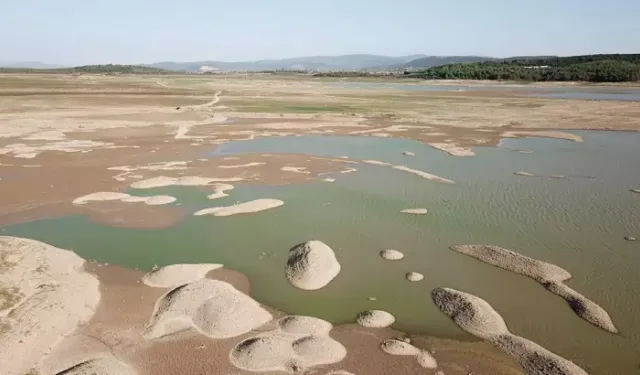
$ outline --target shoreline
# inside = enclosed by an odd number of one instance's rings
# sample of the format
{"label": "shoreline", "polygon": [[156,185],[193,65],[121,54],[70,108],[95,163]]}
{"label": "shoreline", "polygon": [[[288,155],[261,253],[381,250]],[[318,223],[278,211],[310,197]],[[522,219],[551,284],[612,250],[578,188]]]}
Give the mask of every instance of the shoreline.
{"label": "shoreline", "polygon": [[[197,373],[207,368],[223,373],[236,370],[228,360],[230,352],[236,344],[269,327],[277,320],[287,315],[268,306],[260,305],[276,319],[258,329],[229,338],[215,339],[188,329],[160,339],[150,339],[143,337],[154,307],[171,288],[146,286],[142,281],[146,273],[114,265],[103,265],[86,261],[83,266],[86,274],[96,276],[100,286],[100,300],[91,318],[53,344],[51,352],[41,357],[37,366],[30,367],[34,362],[21,365],[16,362],[17,368],[35,368],[44,374],[57,373],[84,361],[94,361],[97,357],[104,363],[95,365],[136,369],[130,374],[173,374],[178,368],[184,373]],[[326,372],[342,370],[358,374],[421,373],[430,374],[421,365],[410,358],[385,354],[380,345],[385,339],[408,336],[404,333],[388,328],[370,329],[353,324],[333,326],[330,337],[346,347],[346,358],[335,363],[313,365],[309,368]],[[434,352],[440,370],[453,375],[465,375],[470,371],[480,371],[500,375],[522,374],[517,365],[489,345],[481,342],[461,342],[424,336],[411,336],[416,345]],[[240,293],[250,296],[251,285],[247,277],[240,273],[226,268],[215,268],[213,264],[205,280],[218,280],[231,285]],[[441,348],[446,348],[446,356],[440,357]],[[51,256],[55,258],[57,250],[50,248]],[[11,372],[7,375],[22,374]]]}

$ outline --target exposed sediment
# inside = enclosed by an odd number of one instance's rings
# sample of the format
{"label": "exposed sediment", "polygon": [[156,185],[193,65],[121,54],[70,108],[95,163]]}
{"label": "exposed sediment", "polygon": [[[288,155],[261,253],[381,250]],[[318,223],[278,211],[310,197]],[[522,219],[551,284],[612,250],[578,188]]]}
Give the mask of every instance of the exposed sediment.
{"label": "exposed sediment", "polygon": [[[335,363],[339,362],[346,357],[347,351],[343,345],[329,336],[331,324],[327,322],[321,323],[319,318],[298,316],[296,317],[286,317],[279,321],[278,328],[268,331],[247,339],[237,344],[232,350],[230,354],[231,363],[240,369],[257,372],[280,371],[299,373],[305,372],[310,368],[316,366]],[[295,329],[291,329],[293,324]]]}
{"label": "exposed sediment", "polygon": [[84,268],[85,261],[71,251],[62,249],[37,241],[14,237],[0,237],[0,372],[9,375],[22,375],[28,372],[39,363],[42,358],[47,355],[58,342],[92,317],[100,300],[99,282],[95,276],[86,272]]}
{"label": "exposed sediment", "polygon": [[215,182],[233,182],[242,181],[242,178],[237,177],[223,178],[215,178],[195,176],[174,177],[160,176],[134,182],[129,186],[136,189],[147,189],[171,186],[205,186]]}
{"label": "exposed sediment", "polygon": [[272,319],[271,314],[261,307],[255,300],[239,291],[230,284],[219,280],[201,279],[192,283],[175,288],[162,297],[156,304],[154,312],[146,329],[146,338],[152,339],[161,337],[193,327],[203,334],[212,338],[226,338],[235,337],[248,332],[264,324]]}
{"label": "exposed sediment", "polygon": [[411,209],[404,209],[399,212],[404,213],[416,215],[424,215],[428,213],[428,209],[424,208],[415,208]]}
{"label": "exposed sediment", "polygon": [[416,272],[410,272],[406,274],[407,281],[408,280],[414,282],[420,281],[424,279],[424,275],[420,273]]}
{"label": "exposed sediment", "polygon": [[529,277],[539,282],[547,289],[565,299],[576,314],[590,323],[610,332],[617,333],[618,331],[607,312],[597,304],[563,283],[572,277],[569,272],[555,265],[531,258],[509,250],[495,246],[479,245],[462,245],[450,247],[452,250],[465,254],[489,264],[513,272]]}
{"label": "exposed sediment", "polygon": [[316,290],[324,287],[339,274],[341,268],[340,264],[336,258],[333,249],[321,241],[313,240],[295,246],[289,252],[287,263],[285,267],[285,273],[287,278],[293,286],[306,290]]}
{"label": "exposed sediment", "polygon": [[399,165],[395,165],[385,162],[377,160],[362,160],[363,163],[373,165],[383,166],[390,167],[393,169],[405,172],[430,180],[442,183],[447,183],[451,184],[455,183],[454,181],[438,176],[422,171],[410,168],[406,166]]}
{"label": "exposed sediment", "polygon": [[438,288],[433,290],[432,295],[433,300],[439,309],[452,318],[457,325],[467,332],[495,346],[516,360],[529,375],[588,375],[584,370],[572,362],[557,355],[537,344],[525,338],[510,333],[502,317],[484,300],[470,294],[447,288]]}
{"label": "exposed sediment", "polygon": [[399,260],[403,258],[404,258],[404,254],[401,252],[397,250],[391,249],[386,249],[380,252],[381,257],[387,260]]}
{"label": "exposed sediment", "polygon": [[172,203],[176,201],[175,197],[165,195],[149,196],[132,196],[126,193],[110,192],[98,192],[79,197],[73,200],[73,205],[82,205],[94,201],[118,201],[128,203],[143,203],[149,205],[163,205]]}
{"label": "exposed sediment", "polygon": [[391,314],[385,311],[379,310],[367,310],[359,314],[356,320],[358,324],[365,327],[374,328],[383,328],[391,326],[395,321],[395,317]]}
{"label": "exposed sediment", "polygon": [[242,214],[253,213],[263,211],[282,206],[285,202],[275,199],[258,199],[241,203],[230,206],[209,208],[200,210],[194,213],[195,216],[212,215],[212,216],[221,217]]}
{"label": "exposed sediment", "polygon": [[208,272],[223,267],[221,264],[175,264],[173,265],[165,266],[147,273],[142,279],[144,284],[152,287],[165,288],[173,288],[196,281],[205,277]]}

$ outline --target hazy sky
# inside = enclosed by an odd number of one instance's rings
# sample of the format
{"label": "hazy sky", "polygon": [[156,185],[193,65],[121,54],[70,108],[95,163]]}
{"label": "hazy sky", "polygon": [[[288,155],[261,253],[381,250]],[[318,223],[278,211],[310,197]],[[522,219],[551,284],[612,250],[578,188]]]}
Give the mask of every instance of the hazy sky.
{"label": "hazy sky", "polygon": [[497,56],[530,55],[563,55],[597,53],[640,53],[640,0],[306,0],[114,0],[102,1],[78,0],[4,0],[0,8],[0,61],[37,61],[73,65],[95,63],[147,63],[168,60],[178,61],[215,60],[235,61],[312,55],[365,53],[395,55],[422,53],[430,55],[474,55]]}

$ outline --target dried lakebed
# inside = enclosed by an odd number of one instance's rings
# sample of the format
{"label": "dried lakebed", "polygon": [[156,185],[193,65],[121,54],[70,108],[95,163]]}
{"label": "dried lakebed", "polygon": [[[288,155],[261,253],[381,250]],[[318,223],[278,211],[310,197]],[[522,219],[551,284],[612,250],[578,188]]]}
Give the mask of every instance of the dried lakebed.
{"label": "dried lakebed", "polygon": [[[623,374],[636,372],[640,350],[640,322],[632,317],[640,315],[638,267],[640,260],[639,241],[625,241],[624,236],[640,237],[640,196],[630,190],[640,187],[636,161],[640,159],[640,135],[623,133],[577,132],[585,141],[581,143],[550,139],[508,139],[496,148],[474,148],[475,156],[455,157],[413,141],[349,137],[298,137],[293,140],[269,139],[225,144],[215,152],[228,155],[252,152],[300,152],[333,157],[347,156],[351,160],[377,160],[385,165],[361,163],[346,166],[353,173],[330,173],[317,179],[334,178],[335,183],[295,184],[276,186],[245,185],[242,181],[206,180],[206,186],[194,186],[197,181],[157,179],[122,193],[140,197],[169,196],[177,200],[157,208],[179,207],[189,213],[179,225],[163,230],[137,230],[103,226],[83,216],[50,219],[6,227],[3,234],[38,239],[64,249],[74,249],[81,257],[149,271],[154,267],[179,263],[221,264],[246,274],[252,282],[251,296],[260,302],[291,314],[315,317],[334,324],[353,323],[361,312],[373,310],[386,311],[396,319],[392,327],[411,333],[467,340],[478,340],[458,327],[430,298],[431,291],[443,286],[481,298],[499,312],[513,334],[525,338],[574,363],[590,374]],[[609,315],[619,334],[610,333],[577,316],[568,303],[533,280],[448,249],[452,246],[482,243],[516,251],[521,255],[555,265],[569,272],[573,278],[562,283],[602,307]],[[320,289],[309,291],[292,286],[284,270],[292,245],[313,239],[321,240],[333,250],[341,271]],[[226,217],[190,215],[204,208],[229,206],[265,198],[280,200],[286,204],[274,209]],[[451,180],[454,184],[443,183],[390,167],[399,165]],[[405,258],[389,262],[379,255],[385,249],[398,249]],[[565,179],[521,177],[513,174],[520,170],[539,176],[564,175]],[[407,274],[414,272],[425,276],[420,282],[408,282]],[[418,208],[429,210],[426,214],[411,215],[400,211]],[[233,184],[234,189],[221,190],[218,184]],[[406,151],[416,153],[410,158],[401,153]],[[121,204],[147,205],[117,201]]]}

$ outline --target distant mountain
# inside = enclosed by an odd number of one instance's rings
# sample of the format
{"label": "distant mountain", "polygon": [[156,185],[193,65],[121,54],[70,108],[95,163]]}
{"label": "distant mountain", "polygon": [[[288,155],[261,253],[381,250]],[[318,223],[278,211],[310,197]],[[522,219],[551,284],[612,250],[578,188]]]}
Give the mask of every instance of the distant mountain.
{"label": "distant mountain", "polygon": [[477,56],[428,56],[402,63],[398,64],[393,68],[410,70],[423,69],[438,66],[456,63],[467,63],[474,62],[493,61],[498,59],[489,57]]}
{"label": "distant mountain", "polygon": [[162,62],[145,65],[152,67],[169,70],[193,72],[203,71],[228,70],[247,70],[251,71],[272,70],[304,70],[308,71],[317,70],[325,71],[336,70],[353,70],[370,69],[380,67],[385,67],[405,63],[422,57],[425,55],[414,55],[395,57],[389,56],[362,54],[354,54],[352,55],[330,56],[317,56],[277,59],[237,62],[208,61],[186,62]]}
{"label": "distant mountain", "polygon": [[37,73],[70,74],[79,74],[83,73],[94,74],[174,74],[177,72],[145,66],[131,65],[105,64],[107,65],[90,65],[66,68],[55,68],[51,69],[45,68],[34,68],[12,67],[0,67],[0,72],[5,73]]}
{"label": "distant mountain", "polygon": [[37,61],[24,61],[22,62],[0,62],[0,67],[7,68],[13,68],[34,69],[53,69],[65,67],[61,65],[49,64]]}

